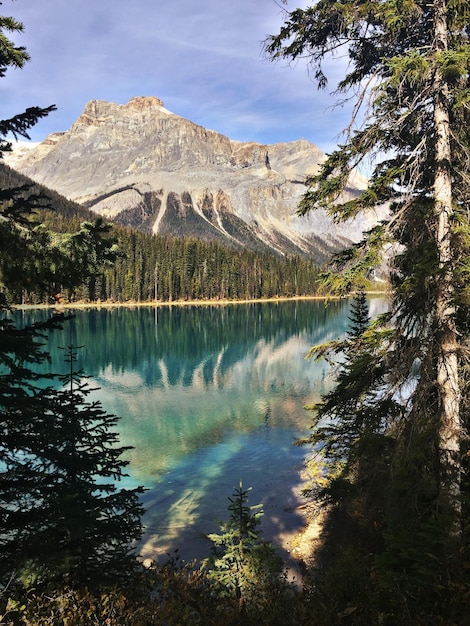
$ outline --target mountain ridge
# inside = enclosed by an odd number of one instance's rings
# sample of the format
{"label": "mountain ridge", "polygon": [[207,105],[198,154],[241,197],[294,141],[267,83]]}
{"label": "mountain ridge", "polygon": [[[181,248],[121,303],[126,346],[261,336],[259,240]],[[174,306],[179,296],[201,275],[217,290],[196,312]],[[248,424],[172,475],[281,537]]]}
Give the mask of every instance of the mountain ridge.
{"label": "mountain ridge", "polygon": [[[177,236],[194,236],[231,245],[270,250],[282,254],[303,254],[322,261],[333,251],[359,239],[362,232],[376,221],[375,215],[343,225],[335,225],[322,210],[301,218],[296,215],[296,207],[306,188],[304,182],[307,176],[316,173],[325,156],[315,145],[303,139],[292,142],[267,145],[233,140],[215,131],[206,129],[167,110],[161,100],[154,96],[137,96],[124,105],[98,100],[88,101],[82,113],[67,131],[54,133],[29,150],[14,152],[5,159],[11,167],[97,213],[124,225],[131,225],[144,231]],[[346,193],[347,198],[357,194],[366,186],[366,179],[357,174]]]}

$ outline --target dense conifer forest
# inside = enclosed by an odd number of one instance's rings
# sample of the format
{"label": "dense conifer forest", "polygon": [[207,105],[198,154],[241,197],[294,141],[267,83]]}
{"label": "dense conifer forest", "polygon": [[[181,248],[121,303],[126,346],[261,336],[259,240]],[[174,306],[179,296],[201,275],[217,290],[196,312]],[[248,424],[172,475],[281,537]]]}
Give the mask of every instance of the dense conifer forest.
{"label": "dense conifer forest", "polygon": [[[310,258],[296,256],[285,258],[269,253],[262,253],[242,248],[225,247],[218,243],[189,238],[184,239],[148,234],[132,228],[113,225],[109,235],[116,241],[118,257],[115,263],[104,268],[100,274],[87,279],[86,283],[72,291],[59,283],[50,286],[50,294],[41,293],[34,289],[23,289],[12,295],[16,303],[41,304],[52,294],[61,299],[90,302],[146,302],[156,300],[164,302],[195,300],[238,300],[311,295],[315,293],[318,268]],[[0,185],[4,188],[24,186],[23,194],[26,199],[32,196],[40,198],[36,219],[53,232],[64,233],[76,231],[84,220],[96,221],[96,215],[54,192],[32,182],[5,165],[0,163]]]}

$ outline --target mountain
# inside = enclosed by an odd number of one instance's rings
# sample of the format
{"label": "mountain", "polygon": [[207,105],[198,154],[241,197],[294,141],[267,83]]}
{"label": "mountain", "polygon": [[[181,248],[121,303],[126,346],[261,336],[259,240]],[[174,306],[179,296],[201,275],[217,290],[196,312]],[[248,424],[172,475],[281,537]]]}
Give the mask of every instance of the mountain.
{"label": "mountain", "polygon": [[[43,142],[28,149],[21,148],[6,156],[5,161],[16,170],[103,216],[122,224],[165,235],[190,236],[231,245],[275,251],[282,254],[306,254],[322,262],[332,251],[359,239],[361,232],[377,220],[375,214],[344,225],[334,225],[322,210],[301,218],[294,213],[305,188],[304,182],[307,175],[314,173],[325,157],[317,147],[305,140],[267,145],[234,141],[219,133],[206,129],[167,110],[157,97],[136,97],[124,105],[95,100],[88,103],[80,116],[68,131],[49,135]],[[366,186],[366,179],[358,174],[351,179],[347,195],[355,195]]]}

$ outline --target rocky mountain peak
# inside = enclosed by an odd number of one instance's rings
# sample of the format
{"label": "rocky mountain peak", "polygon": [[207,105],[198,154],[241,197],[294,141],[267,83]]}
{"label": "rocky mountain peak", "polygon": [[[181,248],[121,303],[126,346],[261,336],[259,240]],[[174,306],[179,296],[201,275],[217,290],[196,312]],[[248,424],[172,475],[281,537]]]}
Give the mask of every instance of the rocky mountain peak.
{"label": "rocky mountain peak", "polygon": [[145,114],[156,115],[163,112],[170,115],[172,113],[166,110],[163,103],[159,98],[152,96],[138,96],[131,99],[128,103],[121,105],[101,100],[91,100],[86,104],[83,112],[78,119],[76,124],[86,124],[93,123],[93,121],[102,122],[110,117],[116,117],[122,115],[134,115]]}
{"label": "rocky mountain peak", "polygon": [[139,110],[152,108],[152,109],[156,107],[160,109],[164,108],[164,103],[160,99],[155,96],[137,96],[130,99],[128,103],[123,106],[128,109]]}
{"label": "rocky mountain peak", "polygon": [[[316,172],[325,155],[318,148],[304,139],[288,143],[265,145],[252,142],[239,142],[187,120],[167,110],[160,98],[139,96],[124,104],[95,100],[88,102],[82,113],[67,132],[51,134],[45,141],[28,151],[15,152],[7,158],[8,164],[33,179],[109,218],[149,231],[221,241],[231,245],[273,250],[282,254],[312,254],[321,260],[334,249],[359,236],[376,218],[343,226],[335,225],[320,210],[306,218],[298,218],[294,212],[305,189],[305,177]],[[358,175],[351,183],[350,193],[357,193],[367,182]]]}

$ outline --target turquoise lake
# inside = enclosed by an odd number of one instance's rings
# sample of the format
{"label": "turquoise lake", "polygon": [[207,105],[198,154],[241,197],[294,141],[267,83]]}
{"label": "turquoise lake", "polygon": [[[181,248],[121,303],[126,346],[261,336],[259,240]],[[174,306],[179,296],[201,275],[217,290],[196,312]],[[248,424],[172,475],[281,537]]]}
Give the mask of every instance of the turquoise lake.
{"label": "turquoise lake", "polygon": [[[127,454],[129,476],[123,480],[123,486],[144,486],[147,490],[142,498],[146,511],[144,518],[145,531],[141,547],[142,556],[161,559],[178,549],[184,561],[209,555],[210,544],[201,534],[218,531],[217,520],[226,520],[228,498],[242,479],[244,487],[251,487],[250,504],[263,504],[264,515],[262,525],[265,537],[279,544],[286,543],[285,537],[302,527],[303,519],[295,507],[302,503],[299,472],[310,449],[293,445],[297,439],[308,434],[311,417],[305,406],[313,403],[332,386],[332,377],[325,363],[306,360],[305,356],[312,345],[340,337],[347,330],[350,302],[291,301],[279,303],[233,304],[221,306],[171,306],[131,308],[126,307],[76,310],[73,320],[66,323],[63,331],[52,333],[45,346],[51,354],[50,370],[56,372],[64,371],[63,350],[58,349],[72,343],[79,347],[78,364],[99,389],[89,398],[100,401],[105,409],[121,418],[118,425],[121,445],[134,447]],[[49,315],[43,310],[26,310],[17,312],[24,323]],[[387,304],[382,298],[370,299],[371,316],[384,311]]]}

